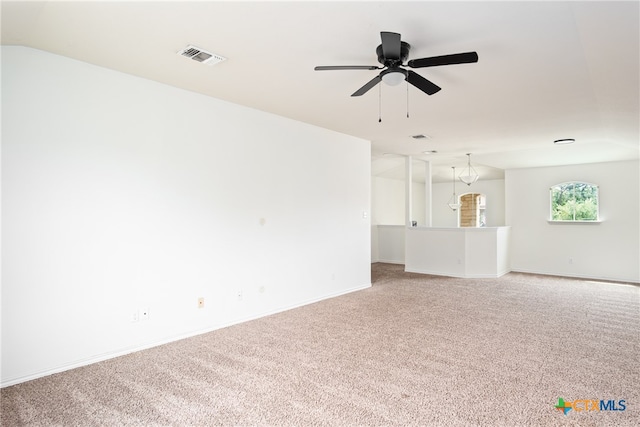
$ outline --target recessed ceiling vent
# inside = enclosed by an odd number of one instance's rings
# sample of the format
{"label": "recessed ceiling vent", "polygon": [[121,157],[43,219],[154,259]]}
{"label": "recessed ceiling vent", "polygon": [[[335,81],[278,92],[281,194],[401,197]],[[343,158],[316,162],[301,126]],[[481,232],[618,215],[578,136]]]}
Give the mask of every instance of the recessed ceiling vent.
{"label": "recessed ceiling vent", "polygon": [[223,61],[228,58],[209,52],[197,47],[192,45],[188,45],[188,46],[177,53],[180,55],[201,63],[209,65],[213,65]]}

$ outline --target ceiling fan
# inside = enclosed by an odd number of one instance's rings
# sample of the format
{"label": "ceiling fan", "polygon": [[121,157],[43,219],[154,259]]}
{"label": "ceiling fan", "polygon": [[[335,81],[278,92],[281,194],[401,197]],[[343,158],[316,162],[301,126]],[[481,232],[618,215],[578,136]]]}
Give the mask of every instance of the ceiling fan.
{"label": "ceiling fan", "polygon": [[376,49],[378,60],[384,66],[317,66],[313,69],[318,71],[329,70],[382,70],[379,74],[355,92],[350,96],[361,96],[382,81],[390,85],[396,85],[406,80],[410,84],[429,95],[433,95],[442,88],[413,71],[402,67],[419,68],[446,65],[469,63],[474,63],[478,61],[478,56],[476,52],[469,52],[409,60],[405,65],[411,46],[407,43],[401,40],[401,34],[390,32],[381,32],[382,43]]}

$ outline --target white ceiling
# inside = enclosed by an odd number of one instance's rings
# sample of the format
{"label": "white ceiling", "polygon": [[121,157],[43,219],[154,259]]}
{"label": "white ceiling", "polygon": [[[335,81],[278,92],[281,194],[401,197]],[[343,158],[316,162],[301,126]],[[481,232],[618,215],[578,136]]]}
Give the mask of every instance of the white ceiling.
{"label": "white ceiling", "polygon": [[[404,156],[431,161],[435,182],[451,180],[451,166],[465,167],[468,152],[482,179],[501,178],[503,169],[639,159],[639,85],[640,19],[639,2],[483,2],[414,2],[200,1],[190,2],[2,1],[2,44],[33,47],[348,134],[372,141],[372,172],[378,176],[403,178]],[[373,78],[378,71],[313,71],[316,65],[378,65],[375,50],[380,43],[380,31],[398,32],[412,47],[408,59],[471,51],[479,53],[479,63],[426,68],[414,70],[443,88],[430,97],[413,87],[380,85],[358,98],[349,95]],[[216,66],[205,66],[175,54],[189,43],[229,58]],[[567,146],[553,146],[554,139],[575,138],[577,143]],[[411,135],[424,134],[431,138],[416,140]],[[380,95],[382,122],[378,122]],[[437,154],[423,155],[426,150],[436,150]]]}

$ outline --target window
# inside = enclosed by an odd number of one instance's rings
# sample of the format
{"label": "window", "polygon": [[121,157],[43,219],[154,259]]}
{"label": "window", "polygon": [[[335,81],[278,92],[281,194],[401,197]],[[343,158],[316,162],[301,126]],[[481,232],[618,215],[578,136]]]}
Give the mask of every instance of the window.
{"label": "window", "polygon": [[598,196],[598,186],[593,184],[582,182],[566,182],[552,186],[550,189],[551,207],[551,213],[550,217],[551,221],[599,221]]}

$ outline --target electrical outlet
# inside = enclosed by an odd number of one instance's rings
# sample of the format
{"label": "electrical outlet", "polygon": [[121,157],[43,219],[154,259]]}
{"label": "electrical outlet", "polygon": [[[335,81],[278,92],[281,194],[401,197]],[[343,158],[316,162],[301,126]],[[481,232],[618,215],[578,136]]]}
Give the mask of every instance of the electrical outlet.
{"label": "electrical outlet", "polygon": [[140,320],[148,320],[149,318],[149,312],[148,308],[143,308],[139,309],[139,316]]}
{"label": "electrical outlet", "polygon": [[242,289],[239,289],[237,292],[237,298],[239,301],[243,299],[243,293]]}
{"label": "electrical outlet", "polygon": [[199,299],[198,297],[198,308],[204,308],[204,297],[200,297]]}
{"label": "electrical outlet", "polygon": [[131,318],[131,322],[138,322],[140,320],[139,317],[139,313],[140,312],[136,311],[134,313],[133,311]]}

